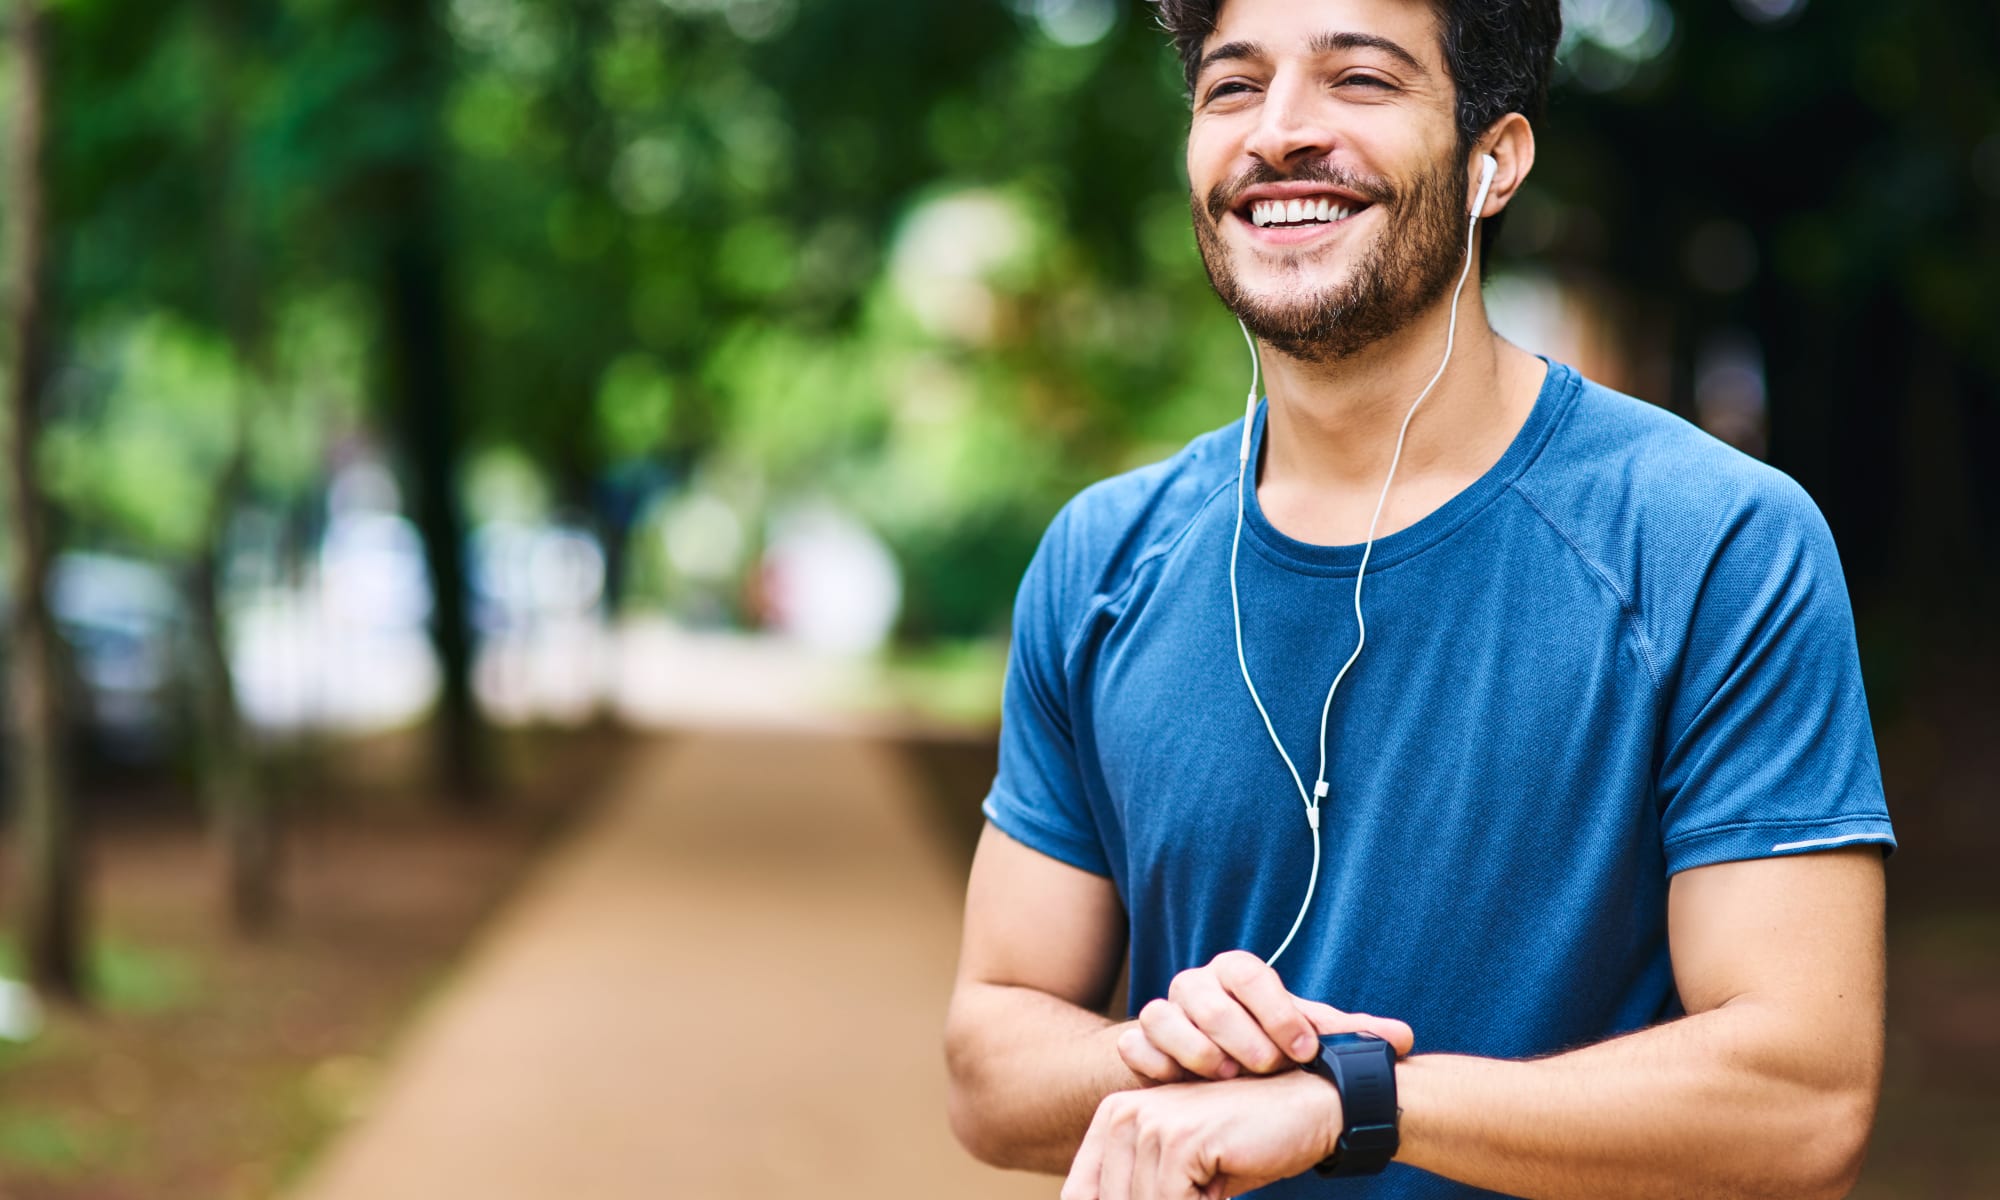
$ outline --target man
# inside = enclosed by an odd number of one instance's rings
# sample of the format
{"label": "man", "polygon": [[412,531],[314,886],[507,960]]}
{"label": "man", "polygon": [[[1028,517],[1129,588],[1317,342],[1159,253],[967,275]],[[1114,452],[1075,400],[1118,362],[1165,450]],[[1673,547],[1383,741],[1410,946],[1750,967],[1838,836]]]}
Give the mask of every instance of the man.
{"label": "man", "polygon": [[[969,887],[963,956],[947,1029],[954,1129],[973,1152],[998,1165],[1066,1173],[1065,1200],[1272,1195],[1607,1197],[1836,1196],[1853,1186],[1872,1119],[1883,1057],[1883,851],[1892,846],[1837,555],[1817,510],[1791,481],[1676,419],[1510,346],[1488,329],[1478,289],[1453,290],[1481,262],[1471,222],[1502,213],[1528,175],[1560,21],[1555,0],[1164,0],[1192,90],[1187,162],[1196,237],[1217,293],[1259,341],[1268,397],[1247,420],[1196,441],[1174,459],[1091,487],[1055,520],[1021,585],[997,777]],[[1134,1021],[1100,1017],[1128,949]],[[1372,1055],[1380,1080],[1336,1071]],[[1380,1172],[1329,1183],[1313,1170]]]}

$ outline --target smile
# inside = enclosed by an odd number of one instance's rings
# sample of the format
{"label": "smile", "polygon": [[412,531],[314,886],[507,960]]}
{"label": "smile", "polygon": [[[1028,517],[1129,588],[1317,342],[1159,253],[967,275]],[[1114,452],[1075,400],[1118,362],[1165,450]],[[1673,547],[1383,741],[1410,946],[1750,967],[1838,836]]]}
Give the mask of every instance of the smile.
{"label": "smile", "polygon": [[1362,211],[1368,206],[1325,196],[1300,199],[1254,201],[1248,207],[1247,218],[1254,226],[1285,228],[1338,223]]}

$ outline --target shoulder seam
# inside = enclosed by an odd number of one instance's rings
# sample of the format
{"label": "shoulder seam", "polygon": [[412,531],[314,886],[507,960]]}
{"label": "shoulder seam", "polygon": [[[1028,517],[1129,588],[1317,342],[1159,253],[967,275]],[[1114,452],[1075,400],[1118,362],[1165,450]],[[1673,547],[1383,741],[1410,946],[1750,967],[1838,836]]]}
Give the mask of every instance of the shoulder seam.
{"label": "shoulder seam", "polygon": [[1616,600],[1630,630],[1652,688],[1657,694],[1663,686],[1655,652],[1641,625],[1635,600],[1624,593],[1606,570],[1584,551],[1572,537],[1517,480],[1510,482],[1510,488],[1564,543]]}
{"label": "shoulder seam", "polygon": [[1071,624],[1063,639],[1063,675],[1069,676],[1075,651],[1081,642],[1080,632],[1096,614],[1123,599],[1133,589],[1145,567],[1174,550],[1218,496],[1225,492],[1233,481],[1225,481],[1210,492],[1187,518],[1180,529],[1169,539],[1142,554],[1129,568],[1123,581],[1115,592],[1097,594]]}

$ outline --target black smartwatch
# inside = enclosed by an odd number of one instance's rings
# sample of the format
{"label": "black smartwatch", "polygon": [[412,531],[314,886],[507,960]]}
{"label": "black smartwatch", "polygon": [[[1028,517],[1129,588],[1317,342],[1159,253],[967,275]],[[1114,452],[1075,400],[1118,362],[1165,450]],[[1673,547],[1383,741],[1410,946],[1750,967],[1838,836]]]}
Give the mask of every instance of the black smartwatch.
{"label": "black smartwatch", "polygon": [[1319,1055],[1301,1068],[1330,1082],[1342,1098],[1343,1124],[1334,1152],[1313,1168],[1319,1176],[1352,1176],[1377,1174],[1387,1166],[1399,1148],[1397,1093],[1395,1073],[1396,1052],[1389,1042],[1370,1034],[1344,1033],[1321,1036]]}

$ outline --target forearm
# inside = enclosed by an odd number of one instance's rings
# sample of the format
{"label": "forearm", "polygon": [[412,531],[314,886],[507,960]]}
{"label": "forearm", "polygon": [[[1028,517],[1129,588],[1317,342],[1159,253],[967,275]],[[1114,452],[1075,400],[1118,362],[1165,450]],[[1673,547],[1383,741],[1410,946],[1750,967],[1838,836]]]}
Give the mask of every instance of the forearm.
{"label": "forearm", "polygon": [[947,1024],[946,1047],[950,1081],[950,1119],[959,1140],[977,1157],[995,1166],[1060,1174],[1067,1170],[1101,1100],[1112,1092],[1140,1087],[1146,1082],[1122,1064],[1116,1040],[1126,1025],[1031,988],[961,982],[954,996]]}
{"label": "forearm", "polygon": [[1541,1060],[1517,1062],[1444,1055],[1418,1055],[1398,1066],[1403,1138],[1398,1160],[1468,1184],[1539,1200],[1603,1197],[1838,1196],[1846,1193],[1858,1172],[1880,1082],[1880,1032],[1838,1045],[1802,1038],[1780,1012],[1741,1002],[1614,1040]]}

